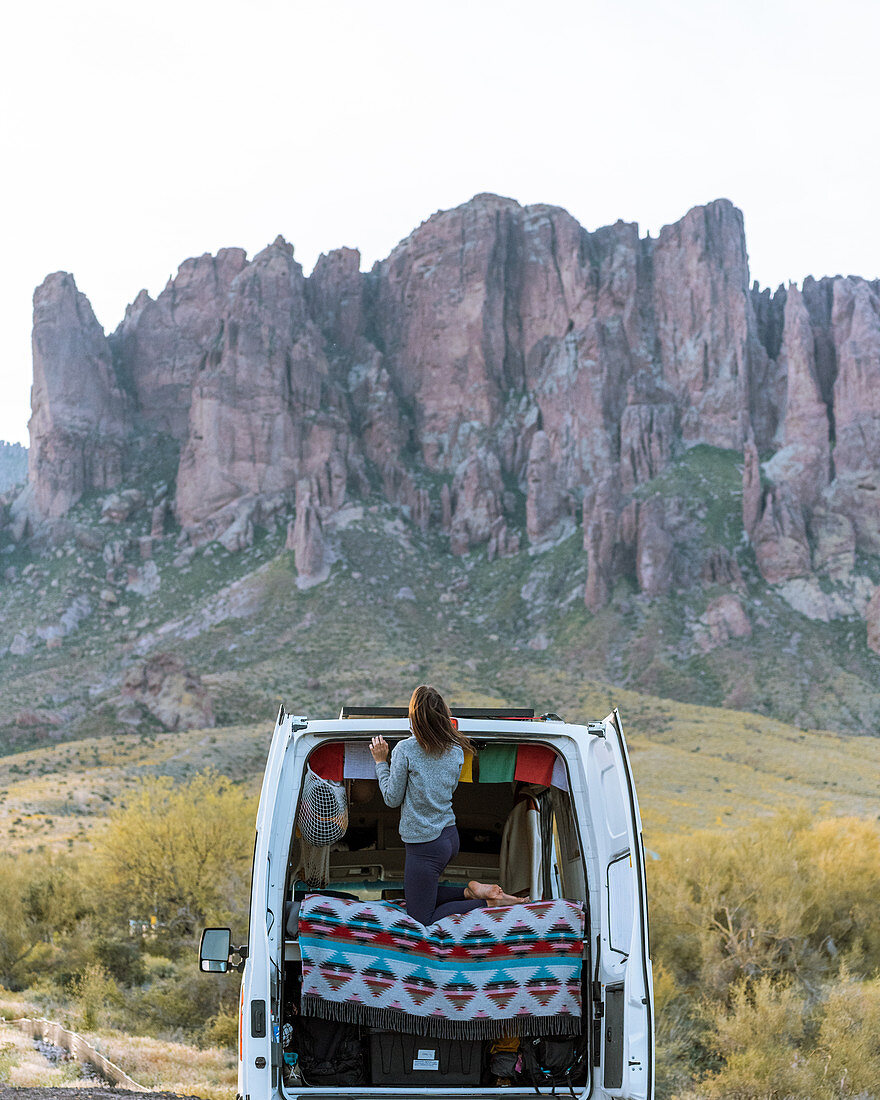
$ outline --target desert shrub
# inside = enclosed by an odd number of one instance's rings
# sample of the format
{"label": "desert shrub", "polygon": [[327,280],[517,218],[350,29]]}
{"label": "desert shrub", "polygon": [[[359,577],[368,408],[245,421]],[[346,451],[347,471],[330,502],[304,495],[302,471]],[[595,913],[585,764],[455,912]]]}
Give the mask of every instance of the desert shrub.
{"label": "desert shrub", "polygon": [[722,1068],[706,1077],[700,1086],[701,1095],[719,1100],[781,1100],[810,1097],[809,1076],[801,1050],[806,1033],[804,997],[791,984],[776,982],[765,976],[753,982],[741,981],[732,989],[729,1006],[715,1004],[708,1008],[714,1024],[710,1045],[724,1062]]}
{"label": "desert shrub", "polygon": [[146,979],[147,972],[138,940],[104,937],[98,937],[93,944],[93,950],[96,960],[114,979],[118,983],[125,986],[139,985]]}
{"label": "desert shrub", "polygon": [[813,1094],[823,1100],[849,1100],[858,1097],[880,1095],[880,980],[858,981],[845,973],[840,980],[832,986],[824,1003],[818,1036],[810,1060],[813,1079]]}
{"label": "desert shrub", "polygon": [[75,1008],[75,1025],[85,1031],[93,1031],[104,1022],[107,1010],[114,1004],[119,1005],[122,1000],[117,986],[105,969],[99,963],[92,963],[73,981],[71,991]]}
{"label": "desert shrub", "polygon": [[127,1010],[140,1033],[173,1037],[196,1036],[201,1033],[207,1021],[219,1015],[237,1012],[239,990],[236,982],[217,980],[216,976],[198,972],[194,956],[190,964],[177,969],[173,975],[153,981],[149,986],[133,992],[127,999]]}
{"label": "desert shrub", "polygon": [[7,855],[0,857],[0,983],[13,990],[23,988],[34,975],[45,973],[46,966],[59,955],[59,946],[66,943],[88,911],[87,893],[75,861],[64,861],[45,853]]}
{"label": "desert shrub", "polygon": [[814,823],[800,835],[802,862],[812,869],[809,886],[804,892],[805,922],[817,928],[828,952],[846,954],[864,975],[880,970],[880,917],[876,903],[880,890],[880,828],[877,821],[852,818],[825,819]]}
{"label": "desert shrub", "polygon": [[841,819],[813,823],[806,814],[782,813],[770,820],[727,832],[700,832],[664,845],[663,859],[650,865],[649,889],[655,957],[671,970],[679,987],[697,989],[723,1001],[737,981],[764,976],[814,984],[835,973],[842,955],[855,952],[867,972],[880,965],[880,915],[873,901],[880,890],[880,830],[876,822]]}
{"label": "desert shrub", "polygon": [[96,842],[96,879],[107,896],[112,897],[117,919],[156,917],[159,928],[172,937],[190,936],[204,923],[244,922],[247,911],[255,810],[254,799],[222,776],[207,772],[185,783],[175,783],[169,776],[147,779],[127,805],[114,813],[104,834]]}
{"label": "desert shrub", "polygon": [[656,1089],[658,1097],[671,1096],[687,1086],[699,1068],[699,1029],[693,1017],[692,1007],[683,991],[678,987],[671,971],[660,962],[655,962],[653,970],[655,1033]]}
{"label": "desert shrub", "polygon": [[201,1033],[200,1039],[201,1045],[205,1047],[236,1048],[238,1040],[238,1010],[224,1010],[216,1014],[208,1020]]}

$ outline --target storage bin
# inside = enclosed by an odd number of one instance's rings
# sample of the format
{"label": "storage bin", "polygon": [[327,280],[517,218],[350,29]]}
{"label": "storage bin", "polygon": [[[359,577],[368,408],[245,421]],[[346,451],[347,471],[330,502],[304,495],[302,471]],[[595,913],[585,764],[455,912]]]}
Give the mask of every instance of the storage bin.
{"label": "storage bin", "polygon": [[484,1041],[431,1038],[382,1030],[373,1030],[370,1035],[371,1081],[372,1085],[421,1085],[443,1087],[449,1085],[479,1085],[481,1081]]}

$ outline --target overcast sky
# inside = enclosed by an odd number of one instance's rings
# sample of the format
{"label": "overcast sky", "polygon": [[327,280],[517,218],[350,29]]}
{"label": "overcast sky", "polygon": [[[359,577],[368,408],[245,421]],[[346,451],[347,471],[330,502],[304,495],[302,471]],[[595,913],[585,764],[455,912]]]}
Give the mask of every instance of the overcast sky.
{"label": "overcast sky", "polygon": [[52,270],[70,270],[109,333],[142,286],[156,295],[184,258],[234,244],[255,252],[282,233],[308,272],[321,252],[343,245],[359,247],[367,268],[429,215],[485,191],[566,207],[588,230],[624,218],[653,233],[697,204],[725,195],[743,209],[753,277],[772,286],[812,274],[880,275],[880,221],[877,216],[880,5],[874,0],[532,0],[237,0],[29,0],[4,8],[1,43],[4,257],[0,279],[0,439],[28,441],[31,299],[34,287]]}

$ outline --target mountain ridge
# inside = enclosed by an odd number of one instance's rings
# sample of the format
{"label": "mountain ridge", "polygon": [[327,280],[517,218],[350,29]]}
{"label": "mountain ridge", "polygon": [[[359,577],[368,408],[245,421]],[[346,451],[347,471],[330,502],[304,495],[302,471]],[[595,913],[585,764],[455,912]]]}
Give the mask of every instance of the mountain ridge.
{"label": "mountain ridge", "polygon": [[[323,254],[308,278],[281,237],[249,261],[240,248],[187,260],[155,300],[142,291],[108,337],[70,274],[51,274],[35,293],[33,412],[28,487],[0,502],[0,550],[7,555],[3,660],[22,663],[44,647],[66,651],[76,633],[100,629],[116,647],[118,706],[163,710],[162,675],[200,699],[193,675],[216,668],[220,657],[204,651],[199,669],[182,668],[191,650],[165,593],[179,592],[208,631],[223,631],[213,605],[230,582],[256,592],[255,563],[285,579],[278,606],[326,620],[342,599],[370,598],[369,578],[395,578],[447,628],[509,640],[569,663],[591,638],[590,667],[607,679],[659,694],[761,710],[802,724],[877,730],[880,632],[880,283],[851,277],[812,280],[771,293],[750,283],[742,213],[725,199],[694,209],[651,239],[623,221],[588,232],[563,210],[482,194],[464,205],[432,215],[365,273],[353,248]],[[243,623],[254,623],[240,588],[222,597]],[[484,607],[451,587],[479,576]],[[383,593],[389,631],[408,602]],[[443,592],[422,588],[434,568],[450,580]],[[220,706],[220,721],[249,717]],[[406,646],[426,644],[417,631]]]}

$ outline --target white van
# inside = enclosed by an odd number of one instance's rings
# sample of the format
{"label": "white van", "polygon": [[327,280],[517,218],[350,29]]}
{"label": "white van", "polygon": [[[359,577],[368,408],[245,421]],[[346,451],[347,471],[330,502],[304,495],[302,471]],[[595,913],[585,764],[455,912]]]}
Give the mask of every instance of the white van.
{"label": "white van", "polygon": [[[438,1037],[430,1031],[315,1019],[299,1011],[304,968],[297,922],[300,907],[325,898],[335,905],[368,902],[391,907],[402,897],[404,850],[397,829],[399,811],[385,806],[367,761],[370,738],[381,733],[391,745],[410,734],[406,708],[344,708],[338,720],[317,721],[285,713],[282,706],[269,751],[257,817],[247,945],[232,947],[229,929],[205,929],[200,948],[200,968],[206,971],[242,970],[239,1030],[239,1097],[243,1100],[279,1100],[297,1097],[523,1096],[563,1089],[581,1097],[652,1100],[654,1075],[652,983],[641,820],[625,740],[617,710],[600,722],[578,725],[527,710],[451,708],[459,729],[477,748],[453,797],[462,848],[443,876],[447,883],[496,882],[537,902],[567,898],[586,919],[575,962],[579,972],[577,1033],[556,1044],[557,1064],[551,1065],[552,1034],[507,1039]],[[307,844],[298,825],[304,786],[311,774],[323,775],[341,794],[340,839],[321,850]],[[519,848],[511,840],[511,822],[518,819]]]}

